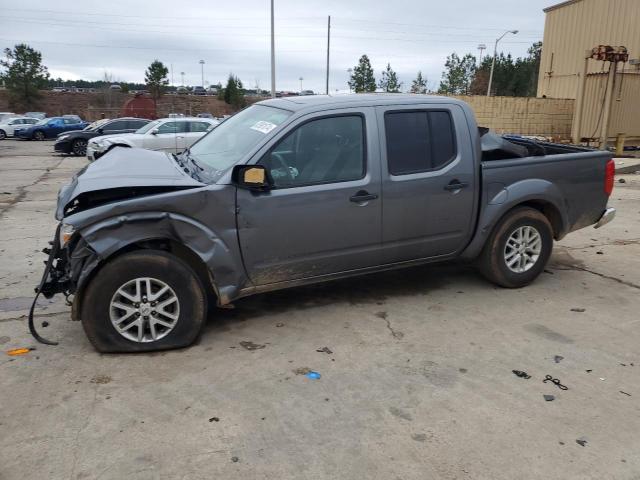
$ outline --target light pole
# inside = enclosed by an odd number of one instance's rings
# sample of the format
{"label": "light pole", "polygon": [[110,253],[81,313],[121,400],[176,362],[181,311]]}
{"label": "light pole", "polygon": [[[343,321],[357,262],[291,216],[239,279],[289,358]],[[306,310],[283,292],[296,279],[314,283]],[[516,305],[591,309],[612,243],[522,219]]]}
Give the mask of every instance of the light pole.
{"label": "light pole", "polygon": [[204,60],[200,60],[199,63],[201,66],[201,84],[204,88],[204,66],[205,62]]}
{"label": "light pole", "polygon": [[491,90],[492,81],[497,53],[497,46],[499,41],[505,36],[509,33],[514,34],[514,35],[518,33],[518,30],[509,30],[504,33],[495,41],[494,50],[490,75],[487,91],[487,96],[490,96]]}
{"label": "light pole", "polygon": [[303,77],[299,77],[300,85],[300,92],[302,92],[303,88],[303,83],[302,83],[304,79]]}
{"label": "light pole", "polygon": [[276,97],[275,76],[275,50],[274,27],[274,0],[271,0],[271,97],[274,98]]}
{"label": "light pole", "polygon": [[184,86],[184,77],[185,73],[184,72],[180,72],[181,76],[181,86]]}
{"label": "light pole", "polygon": [[349,75],[348,86],[349,84],[349,93],[352,93],[351,84],[351,77],[353,70],[352,68],[348,68],[347,71]]}
{"label": "light pole", "polygon": [[486,44],[479,44],[478,47],[477,47],[480,52],[479,59],[479,67],[482,63],[482,58],[483,52],[486,48]]}

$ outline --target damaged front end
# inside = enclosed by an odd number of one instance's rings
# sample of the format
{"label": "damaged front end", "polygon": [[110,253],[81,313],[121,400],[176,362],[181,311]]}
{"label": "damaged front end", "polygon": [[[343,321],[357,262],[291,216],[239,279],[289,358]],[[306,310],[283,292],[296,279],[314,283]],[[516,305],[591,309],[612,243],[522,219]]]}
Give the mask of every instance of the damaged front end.
{"label": "damaged front end", "polygon": [[34,315],[35,306],[40,295],[48,299],[57,294],[63,294],[67,299],[71,295],[75,294],[81,277],[86,265],[90,262],[97,263],[98,259],[94,252],[79,235],[74,235],[74,228],[70,225],[60,223],[56,229],[53,240],[49,242],[49,246],[41,251],[49,256],[45,262],[45,268],[39,284],[35,289],[36,294],[31,306],[28,317],[28,323],[30,332],[37,341],[50,345],[58,344],[41,336],[35,328]]}

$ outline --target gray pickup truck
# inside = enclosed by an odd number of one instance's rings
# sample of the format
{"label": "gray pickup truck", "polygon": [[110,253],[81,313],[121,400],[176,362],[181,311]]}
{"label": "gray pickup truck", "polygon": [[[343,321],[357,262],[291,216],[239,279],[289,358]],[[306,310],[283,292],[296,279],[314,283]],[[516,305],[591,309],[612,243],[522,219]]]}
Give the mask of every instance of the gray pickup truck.
{"label": "gray pickup truck", "polygon": [[[78,173],[59,193],[56,218],[60,221],[41,282],[35,291],[49,297],[57,293],[73,295],[72,317],[80,320],[90,341],[101,352],[151,351],[189,345],[196,339],[206,318],[208,306],[224,306],[251,294],[400,267],[458,259],[475,262],[485,276],[500,286],[514,288],[530,284],[542,271],[551,254],[553,243],[575,229],[608,223],[616,212],[606,206],[613,187],[614,165],[609,153],[512,137],[501,137],[478,127],[469,105],[451,98],[392,94],[388,95],[311,96],[263,101],[247,108],[221,124],[180,156],[138,149],[117,148]],[[35,331],[32,307],[29,325],[38,340],[51,343]]]}

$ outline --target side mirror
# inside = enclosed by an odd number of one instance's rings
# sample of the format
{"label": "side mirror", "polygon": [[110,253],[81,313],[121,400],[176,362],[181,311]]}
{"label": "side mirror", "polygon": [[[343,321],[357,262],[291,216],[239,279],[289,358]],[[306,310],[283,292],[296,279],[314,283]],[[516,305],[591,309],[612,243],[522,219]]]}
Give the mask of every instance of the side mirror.
{"label": "side mirror", "polygon": [[97,131],[97,133],[101,134],[105,133],[104,132],[103,128],[99,128]]}
{"label": "side mirror", "polygon": [[271,184],[269,180],[267,171],[263,165],[236,165],[232,172],[232,180],[233,184],[240,188],[250,189],[248,190],[266,191],[271,188]]}
{"label": "side mirror", "polygon": [[158,129],[153,129],[150,133],[153,135],[157,135],[158,133]]}

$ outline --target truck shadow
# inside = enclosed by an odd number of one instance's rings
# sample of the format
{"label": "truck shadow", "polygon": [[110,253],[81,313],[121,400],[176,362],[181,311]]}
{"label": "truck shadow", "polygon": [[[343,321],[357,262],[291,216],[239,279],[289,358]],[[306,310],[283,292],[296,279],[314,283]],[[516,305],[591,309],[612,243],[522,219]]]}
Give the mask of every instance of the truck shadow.
{"label": "truck shadow", "polygon": [[374,304],[383,306],[389,298],[407,297],[428,294],[448,286],[457,286],[462,282],[467,283],[471,282],[480,284],[484,282],[471,267],[462,265],[427,265],[371,274],[255,295],[234,302],[235,309],[226,309],[214,308],[210,310],[206,330],[226,330],[233,323],[290,312],[297,312],[336,304],[359,305]]}

